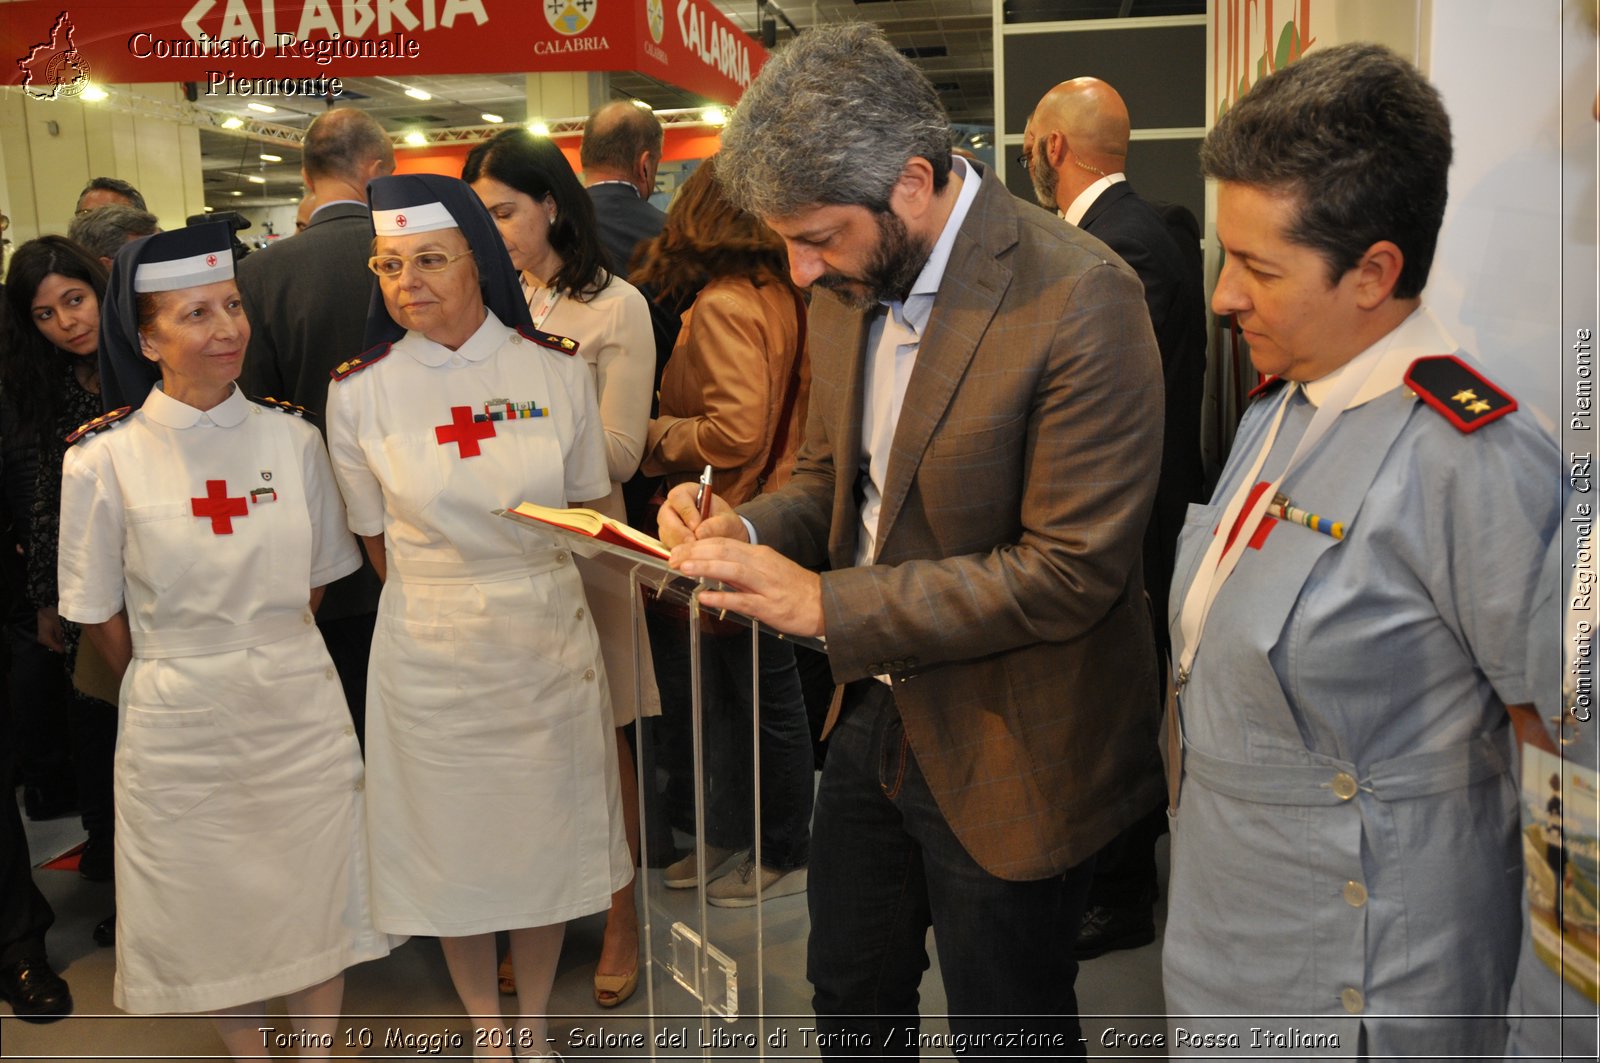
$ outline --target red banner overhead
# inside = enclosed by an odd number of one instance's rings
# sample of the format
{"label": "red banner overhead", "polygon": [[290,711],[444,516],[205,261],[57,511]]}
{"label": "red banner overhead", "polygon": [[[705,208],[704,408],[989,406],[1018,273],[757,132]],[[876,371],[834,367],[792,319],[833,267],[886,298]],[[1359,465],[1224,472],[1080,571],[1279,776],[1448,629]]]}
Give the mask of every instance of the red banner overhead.
{"label": "red banner overhead", "polygon": [[76,94],[90,83],[194,82],[207,95],[328,95],[351,77],[556,71],[638,71],[722,103],[734,103],[765,60],[765,51],[706,0],[143,0],[23,0],[5,5],[0,27],[0,57],[12,59],[6,81],[43,100]]}

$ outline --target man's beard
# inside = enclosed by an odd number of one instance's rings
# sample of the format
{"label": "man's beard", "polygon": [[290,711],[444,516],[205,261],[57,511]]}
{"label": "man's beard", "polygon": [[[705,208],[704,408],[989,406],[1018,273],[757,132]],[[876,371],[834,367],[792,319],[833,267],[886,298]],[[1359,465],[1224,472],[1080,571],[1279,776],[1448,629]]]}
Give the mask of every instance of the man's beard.
{"label": "man's beard", "polygon": [[931,255],[931,246],[920,245],[913,241],[903,221],[891,211],[874,212],[878,233],[878,240],[862,276],[857,278],[834,272],[823,273],[814,283],[833,292],[854,309],[868,311],[881,302],[904,301]]}
{"label": "man's beard", "polygon": [[1036,198],[1040,205],[1046,209],[1054,212],[1060,209],[1056,197],[1059,180],[1059,175],[1042,155],[1042,144],[1036,147],[1034,154],[1030,156],[1029,174]]}

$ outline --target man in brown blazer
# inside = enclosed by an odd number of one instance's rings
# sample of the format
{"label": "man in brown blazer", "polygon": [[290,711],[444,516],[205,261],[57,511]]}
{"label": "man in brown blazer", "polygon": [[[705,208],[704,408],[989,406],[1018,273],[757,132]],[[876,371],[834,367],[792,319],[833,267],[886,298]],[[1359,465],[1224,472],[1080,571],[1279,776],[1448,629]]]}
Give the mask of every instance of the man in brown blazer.
{"label": "man in brown blazer", "polygon": [[694,511],[692,484],[676,490],[663,510],[663,530],[684,573],[721,579],[737,590],[703,595],[706,606],[738,609],[781,631],[826,637],[834,678],[845,686],[817,799],[810,880],[808,968],[825,1056],[917,1053],[917,1005],[927,927],[934,928],[952,1027],[977,1054],[1080,1055],[1072,953],[1094,853],[1153,803],[1161,788],[1155,727],[1146,708],[1157,680],[1139,554],[1161,459],[1162,368],[1137,277],[1101,243],[1018,201],[978,165],[951,158],[948,120],[930,84],[870,26],[849,24],[811,29],[768,62],[726,128],[718,172],[733,199],[760,216],[786,240],[795,283],[818,288],[811,315],[812,394],[805,438],[791,483],[732,512],[719,502],[704,523]]}

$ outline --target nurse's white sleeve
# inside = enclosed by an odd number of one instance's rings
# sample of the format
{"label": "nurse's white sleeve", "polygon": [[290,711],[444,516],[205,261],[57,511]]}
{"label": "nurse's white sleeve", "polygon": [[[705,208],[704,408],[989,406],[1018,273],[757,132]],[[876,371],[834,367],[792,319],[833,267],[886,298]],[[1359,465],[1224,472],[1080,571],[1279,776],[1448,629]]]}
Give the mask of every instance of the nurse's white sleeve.
{"label": "nurse's white sleeve", "polygon": [[122,562],[124,543],[123,502],[114,466],[106,457],[102,440],[92,439],[68,449],[63,468],[58,559],[59,612],[62,617],[83,624],[102,623],[120,612],[124,603],[124,575]]}
{"label": "nurse's white sleeve", "polygon": [[360,552],[347,524],[347,515],[320,435],[303,421],[294,421],[290,427],[304,430],[301,434],[302,472],[312,536],[310,587],[324,586],[359,569],[361,562]]}
{"label": "nurse's white sleeve", "polygon": [[553,355],[564,360],[558,366],[572,416],[572,439],[563,440],[563,468],[565,497],[568,505],[606,498],[610,494],[612,482],[608,473],[604,434],[592,377],[586,364],[579,359],[561,355]]}
{"label": "nurse's white sleeve", "polygon": [[329,386],[326,408],[326,422],[328,449],[334,475],[343,498],[349,529],[358,535],[373,536],[383,534],[385,510],[381,484],[371,471],[359,439],[358,384],[333,381]]}

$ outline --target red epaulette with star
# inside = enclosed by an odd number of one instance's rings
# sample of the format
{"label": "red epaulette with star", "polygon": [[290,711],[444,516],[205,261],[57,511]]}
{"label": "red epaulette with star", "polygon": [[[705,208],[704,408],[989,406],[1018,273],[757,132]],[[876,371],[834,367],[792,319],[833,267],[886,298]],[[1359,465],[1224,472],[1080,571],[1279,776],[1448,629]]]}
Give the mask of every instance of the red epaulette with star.
{"label": "red epaulette with star", "polygon": [[1417,358],[1406,372],[1404,380],[1420,399],[1439,413],[1462,433],[1470,433],[1518,409],[1518,401],[1454,355],[1434,355]]}
{"label": "red epaulette with star", "polygon": [[356,357],[339,364],[330,374],[332,380],[340,381],[376,363],[386,357],[392,349],[392,343],[385,343],[374,347]]}
{"label": "red epaulette with star", "polygon": [[116,423],[130,414],[133,410],[133,406],[124,406],[101,415],[83,424],[65,437],[65,442],[72,444]]}
{"label": "red epaulette with star", "polygon": [[306,413],[306,408],[286,400],[280,400],[269,396],[255,400],[260,404],[270,409],[300,417],[304,417]]}
{"label": "red epaulette with star", "polygon": [[579,348],[579,342],[571,338],[541,331],[530,326],[520,326],[517,330],[519,335],[540,345],[567,355],[576,355]]}
{"label": "red epaulette with star", "polygon": [[1272,390],[1284,380],[1282,376],[1273,375],[1264,378],[1251,390],[1247,394],[1247,398],[1252,400]]}

